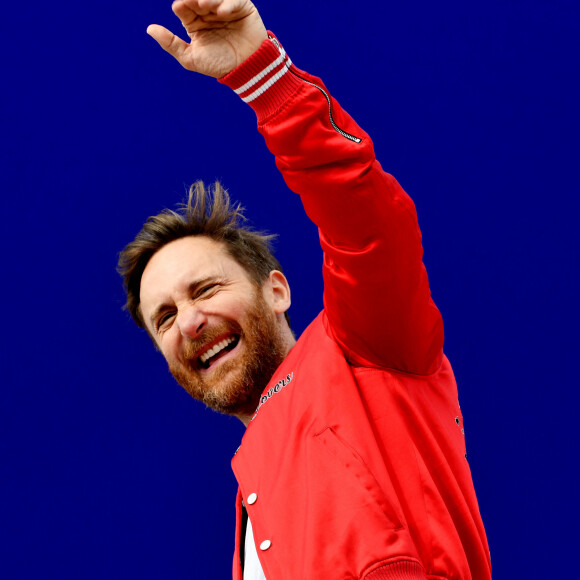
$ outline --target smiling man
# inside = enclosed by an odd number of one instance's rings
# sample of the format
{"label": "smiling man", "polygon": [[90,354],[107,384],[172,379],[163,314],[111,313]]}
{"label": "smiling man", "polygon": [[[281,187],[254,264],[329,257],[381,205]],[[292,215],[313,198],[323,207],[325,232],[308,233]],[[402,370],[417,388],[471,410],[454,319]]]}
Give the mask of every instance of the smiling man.
{"label": "smiling man", "polygon": [[[184,217],[168,212],[150,220],[138,237],[123,253],[123,270],[127,280],[136,281],[140,275],[139,294],[132,303],[132,312],[138,322],[145,327],[164,356],[174,377],[192,396],[216,411],[237,416],[247,425],[258,405],[261,394],[295,342],[285,314],[290,304],[290,290],[286,279],[279,269],[266,270],[260,262],[264,280],[254,271],[254,277],[231,255],[237,252],[247,252],[247,247],[257,243],[256,254],[268,250],[268,237],[254,232],[241,238],[236,235],[235,216],[239,209],[230,208],[228,194],[216,183],[211,197],[200,182],[191,189],[189,213]],[[183,234],[184,224],[195,225],[203,222],[205,215],[192,209],[191,201],[206,199],[215,205],[209,210],[215,222],[218,218],[218,205],[222,208],[220,229],[217,234],[210,228],[194,235]],[[230,228],[229,242],[233,249],[228,251],[228,242],[220,238]],[[165,229],[165,236],[159,234],[161,223]],[[270,266],[280,268],[274,260]]]}
{"label": "smiling man", "polygon": [[414,204],[393,177],[385,173],[375,158],[371,139],[329,94],[321,80],[297,68],[248,0],[179,0],[172,5],[190,37],[188,44],[163,27],[151,25],[147,32],[187,69],[220,79],[255,110],[260,130],[289,188],[300,195],[307,214],[318,227],[323,254],[324,309],[296,341],[288,324],[289,286],[269,247],[269,237],[243,227],[240,212],[218,183],[211,191],[196,183],[182,212],[165,211],[149,220],[121,254],[119,266],[127,292],[127,306],[136,323],[147,330],[178,382],[194,397],[217,411],[239,417],[248,428],[231,464],[239,484],[233,576],[235,580],[390,579],[490,579],[491,571],[489,552],[466,456],[462,418],[452,369],[443,352],[443,327],[440,313],[431,299]]}

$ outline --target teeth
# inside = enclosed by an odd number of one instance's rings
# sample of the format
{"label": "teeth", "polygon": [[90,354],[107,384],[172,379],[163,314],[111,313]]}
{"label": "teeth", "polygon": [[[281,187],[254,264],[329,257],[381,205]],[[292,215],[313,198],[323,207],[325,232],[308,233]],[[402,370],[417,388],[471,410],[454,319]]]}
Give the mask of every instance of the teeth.
{"label": "teeth", "polygon": [[202,363],[204,363],[210,358],[218,353],[230,344],[236,339],[232,336],[228,338],[223,340],[211,348],[202,355],[199,358]]}

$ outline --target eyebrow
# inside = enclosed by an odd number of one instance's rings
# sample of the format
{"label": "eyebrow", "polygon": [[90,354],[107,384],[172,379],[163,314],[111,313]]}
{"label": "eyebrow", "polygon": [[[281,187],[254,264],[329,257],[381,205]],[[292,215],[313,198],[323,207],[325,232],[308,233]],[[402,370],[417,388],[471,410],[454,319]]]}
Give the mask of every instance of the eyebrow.
{"label": "eyebrow", "polygon": [[[155,307],[152,313],[149,318],[149,320],[153,329],[156,330],[155,322],[159,317],[163,313],[168,310],[175,306],[173,304],[165,302]],[[195,294],[199,288],[207,284],[207,283],[214,282],[219,280],[219,278],[215,276],[210,276],[197,280],[189,284],[188,289],[188,294],[191,295]]]}

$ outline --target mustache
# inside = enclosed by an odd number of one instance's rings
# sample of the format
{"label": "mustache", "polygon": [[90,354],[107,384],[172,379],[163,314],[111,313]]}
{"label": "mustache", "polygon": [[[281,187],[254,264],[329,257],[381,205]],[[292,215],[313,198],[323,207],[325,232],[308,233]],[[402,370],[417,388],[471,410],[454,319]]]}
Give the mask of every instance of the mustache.
{"label": "mustache", "polygon": [[232,320],[231,322],[224,322],[214,327],[206,329],[200,336],[194,339],[188,338],[183,347],[183,358],[189,361],[195,361],[200,350],[217,339],[225,334],[234,334],[241,337],[242,331],[241,326]]}

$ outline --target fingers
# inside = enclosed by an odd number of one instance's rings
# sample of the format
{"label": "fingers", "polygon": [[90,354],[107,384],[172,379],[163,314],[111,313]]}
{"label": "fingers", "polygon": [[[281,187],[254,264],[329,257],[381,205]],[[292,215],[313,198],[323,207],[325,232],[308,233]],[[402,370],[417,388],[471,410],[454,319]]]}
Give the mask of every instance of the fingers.
{"label": "fingers", "polygon": [[245,14],[251,11],[253,5],[247,0],[175,0],[172,5],[173,12],[181,19],[184,26],[188,26],[198,18],[210,20],[221,19],[225,21],[239,17],[240,14]]}
{"label": "fingers", "polygon": [[180,61],[186,50],[189,45],[170,31],[162,26],[154,24],[148,27],[146,32],[166,51]]}
{"label": "fingers", "polygon": [[190,37],[198,31],[214,28],[220,28],[236,22],[246,17],[252,12],[253,6],[249,0],[175,0],[172,5],[172,9],[181,22]]}
{"label": "fingers", "polygon": [[177,16],[182,19],[184,17],[189,19],[193,16],[205,16],[212,13],[215,13],[219,6],[224,0],[175,0],[172,5],[172,9]]}

